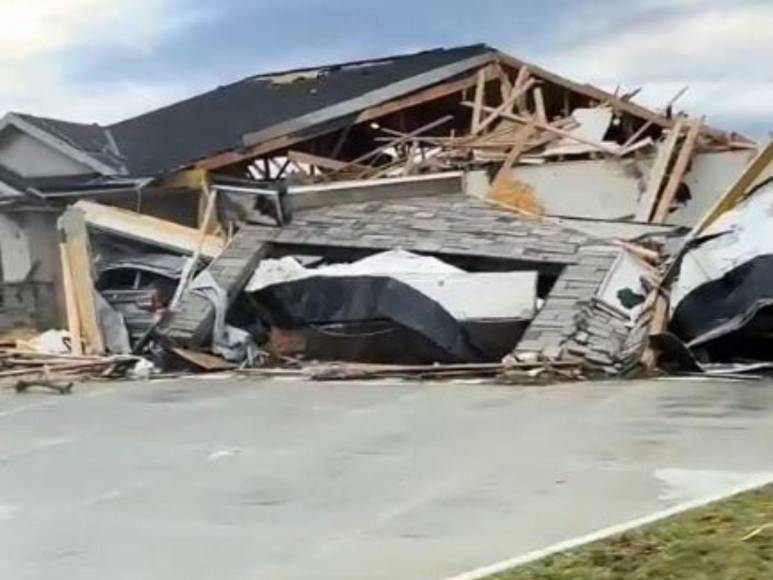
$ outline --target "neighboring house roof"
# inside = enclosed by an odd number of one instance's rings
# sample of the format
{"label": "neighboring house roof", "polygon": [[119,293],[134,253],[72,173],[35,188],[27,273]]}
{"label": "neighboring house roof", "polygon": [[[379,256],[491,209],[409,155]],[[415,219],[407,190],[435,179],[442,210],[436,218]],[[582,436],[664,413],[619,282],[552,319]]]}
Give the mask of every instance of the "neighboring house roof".
{"label": "neighboring house roof", "polygon": [[24,197],[28,187],[28,184],[25,179],[14,172],[0,165],[0,200],[4,201],[13,200]]}
{"label": "neighboring house roof", "polygon": [[54,149],[86,167],[91,172],[106,175],[125,174],[126,169],[119,158],[108,129],[95,125],[75,123],[14,112],[10,112],[0,119],[0,134],[9,128],[18,130]]}
{"label": "neighboring house roof", "polygon": [[97,124],[76,123],[50,118],[40,117],[22,113],[12,113],[18,118],[44,131],[106,165],[120,170],[123,165],[117,151],[108,129]]}
{"label": "neighboring house roof", "polygon": [[158,110],[110,126],[121,153],[125,156],[130,173],[136,175],[157,174],[219,152],[244,146],[244,136],[351,99],[411,77],[460,61],[492,52],[485,44],[451,49],[432,50],[404,56],[253,76]]}

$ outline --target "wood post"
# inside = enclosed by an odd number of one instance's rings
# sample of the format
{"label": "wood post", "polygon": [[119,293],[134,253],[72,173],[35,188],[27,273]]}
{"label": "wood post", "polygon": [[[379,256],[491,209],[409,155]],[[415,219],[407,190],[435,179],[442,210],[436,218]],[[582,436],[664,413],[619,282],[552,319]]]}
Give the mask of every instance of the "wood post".
{"label": "wood post", "polygon": [[95,298],[94,278],[92,272],[93,263],[91,256],[87,229],[83,214],[78,209],[68,208],[58,220],[58,228],[63,238],[63,245],[66,251],[67,270],[71,273],[72,291],[77,308],[78,316],[83,337],[86,343],[86,353],[91,354],[102,354],[106,351],[99,321]]}

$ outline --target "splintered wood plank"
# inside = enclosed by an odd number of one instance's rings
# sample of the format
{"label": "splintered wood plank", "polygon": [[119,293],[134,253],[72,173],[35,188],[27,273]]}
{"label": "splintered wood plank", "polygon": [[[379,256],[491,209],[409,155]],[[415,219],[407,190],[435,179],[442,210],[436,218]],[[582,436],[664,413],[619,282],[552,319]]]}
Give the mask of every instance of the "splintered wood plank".
{"label": "splintered wood plank", "polygon": [[188,363],[201,370],[210,372],[230,370],[237,368],[238,366],[219,357],[205,353],[177,347],[172,347],[172,352]]}
{"label": "splintered wood plank", "polygon": [[[514,88],[510,95],[500,106],[495,109],[492,109],[490,114],[484,121],[479,124],[477,128],[471,132],[472,136],[478,135],[488,127],[495,121],[501,117],[503,113],[510,109],[517,99],[526,93],[531,87],[535,81],[531,79],[522,86]],[[488,106],[483,108],[489,110]]]}
{"label": "splintered wood plank", "polygon": [[352,166],[345,161],[320,156],[300,151],[291,150],[287,153],[287,157],[292,161],[331,170],[340,170],[344,168],[349,167],[353,169],[362,170],[366,169],[366,166],[356,165]]}
{"label": "splintered wood plank", "polygon": [[[524,86],[529,79],[531,75],[528,67],[524,65],[519,68],[515,79],[514,88],[520,88]],[[523,95],[515,101],[515,105],[519,113],[523,115],[528,115],[529,113],[525,97]]]}
{"label": "splintered wood plank", "polygon": [[539,121],[543,123],[548,123],[548,120],[545,107],[543,93],[541,87],[537,86],[533,91],[533,94],[535,106],[535,110],[536,116]]}
{"label": "splintered wood plank", "polygon": [[688,130],[665,187],[662,192],[658,203],[652,218],[652,222],[657,223],[663,223],[666,219],[679,187],[683,180],[694,151],[697,138],[701,130],[703,123],[703,119],[691,122]]}
{"label": "splintered wood plank", "polygon": [[[586,139],[569,131],[562,129],[555,123],[544,123],[540,121],[534,121],[536,128],[547,131],[561,137],[565,137],[572,140],[589,145],[605,153],[612,155],[617,154],[617,149],[613,149],[603,144]],[[528,124],[534,120],[529,117],[523,116],[516,114],[503,111],[498,114],[503,118],[516,121],[522,124]],[[495,109],[490,107],[484,107],[484,111],[495,111]],[[471,103],[464,101],[462,105],[470,107]]]}
{"label": "splintered wood plank", "polygon": [[[81,200],[73,206],[82,211],[86,221],[90,226],[109,233],[187,254],[194,254],[199,244],[200,234],[198,229],[187,227],[165,220],[119,208],[112,207],[89,201]],[[224,246],[224,240],[218,236],[207,235],[204,240],[201,253],[208,258],[214,258],[221,252]]]}
{"label": "splintered wood plank", "polygon": [[650,171],[647,183],[647,189],[638,206],[635,220],[645,222],[649,221],[655,207],[659,193],[671,159],[673,156],[676,146],[684,125],[684,118],[680,117],[659,150],[654,163]]}
{"label": "splintered wood plank", "polygon": [[482,108],[484,103],[486,78],[482,70],[479,70],[477,74],[475,95],[474,96],[474,106],[472,114],[472,124],[471,129],[472,133],[476,133],[479,129],[482,117]]}
{"label": "splintered wood plank", "polygon": [[420,135],[440,126],[447,123],[453,119],[453,115],[446,115],[413,131],[407,133],[372,150],[349,162],[346,162],[338,171],[346,170],[372,158],[392,147],[405,143]]}
{"label": "splintered wood plank", "polygon": [[514,143],[498,172],[494,180],[494,183],[509,176],[511,170],[524,150],[529,140],[535,132],[535,124],[532,122],[520,129],[516,134]]}
{"label": "splintered wood plank", "polygon": [[58,221],[58,227],[63,237],[63,244],[67,253],[68,269],[71,273],[72,287],[83,337],[86,343],[88,354],[101,354],[105,352],[105,347],[98,316],[94,293],[95,289],[92,271],[93,263],[91,257],[87,229],[83,214],[78,209],[68,208],[60,217]]}
{"label": "splintered wood plank", "polygon": [[506,101],[506,100],[512,92],[513,84],[504,68],[500,64],[496,65],[497,74],[499,78],[499,82],[501,98],[502,102]]}
{"label": "splintered wood plank", "polygon": [[516,144],[512,147],[488,190],[486,198],[505,205],[526,214],[533,215],[540,215],[542,210],[533,187],[512,178],[512,168],[524,150],[535,129],[534,123],[530,123],[516,132]]}
{"label": "splintered wood plank", "polygon": [[71,352],[75,355],[83,355],[83,350],[80,320],[78,315],[77,304],[74,287],[73,276],[71,269],[67,246],[64,242],[59,242],[59,248],[62,279],[62,287],[64,295],[67,321],[71,342]]}

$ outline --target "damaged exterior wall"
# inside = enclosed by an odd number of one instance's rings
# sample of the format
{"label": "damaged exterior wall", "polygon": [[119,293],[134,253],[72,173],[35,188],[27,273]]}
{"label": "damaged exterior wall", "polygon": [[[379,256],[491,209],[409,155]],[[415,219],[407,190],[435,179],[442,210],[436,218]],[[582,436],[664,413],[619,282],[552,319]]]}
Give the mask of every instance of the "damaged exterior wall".
{"label": "damaged exterior wall", "polygon": [[[543,165],[520,166],[512,170],[511,174],[514,179],[528,185],[534,192],[546,215],[566,217],[584,217],[613,220],[629,219],[636,214],[637,204],[646,186],[646,177],[652,166],[653,158],[649,157],[636,162],[629,160],[581,160],[547,163]],[[678,209],[669,216],[665,223],[691,227],[728,188],[737,178],[754,155],[754,151],[739,150],[723,152],[696,154],[684,181],[690,190],[691,198],[688,203],[679,205]],[[488,180],[479,177],[467,179],[469,193],[478,197],[485,197],[489,187]]]}
{"label": "damaged exterior wall", "polygon": [[30,246],[28,236],[18,214],[0,214],[0,282],[21,282],[29,272],[33,262],[30,254]]}
{"label": "damaged exterior wall", "polygon": [[22,326],[36,328],[40,330],[64,327],[64,311],[62,297],[58,294],[60,274],[58,239],[55,226],[57,213],[36,209],[28,209],[0,214],[0,258],[2,262],[2,278],[3,302],[0,311],[0,331]]}

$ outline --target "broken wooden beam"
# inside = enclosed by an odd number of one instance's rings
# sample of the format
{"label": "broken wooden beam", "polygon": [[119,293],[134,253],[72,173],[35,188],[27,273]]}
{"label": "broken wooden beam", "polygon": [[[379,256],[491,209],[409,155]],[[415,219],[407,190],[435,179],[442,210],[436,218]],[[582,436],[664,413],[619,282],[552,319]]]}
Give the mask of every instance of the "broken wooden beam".
{"label": "broken wooden beam", "polygon": [[477,128],[470,132],[472,137],[478,135],[510,109],[517,99],[526,93],[535,82],[531,79],[519,87],[515,87],[509,97],[500,105],[493,109],[487,107],[481,106],[483,110],[490,111],[490,115],[481,122],[479,122]]}
{"label": "broken wooden beam", "polygon": [[87,229],[83,214],[78,209],[68,208],[59,218],[57,223],[66,255],[66,266],[69,272],[69,278],[72,283],[71,288],[74,301],[76,305],[80,329],[86,344],[86,351],[90,354],[101,354],[105,352],[105,346],[96,306],[94,278],[92,273],[93,263],[91,256]]}
{"label": "broken wooden beam", "polygon": [[[613,149],[604,144],[592,141],[581,137],[563,129],[558,128],[553,124],[549,124],[539,121],[535,121],[535,127],[539,129],[553,133],[559,136],[567,138],[590,146],[602,152],[612,155],[616,155],[619,149]],[[503,111],[498,114],[503,118],[513,120],[523,124],[527,124],[532,121],[530,118],[516,114]],[[468,106],[473,106],[467,101],[463,101],[461,105]],[[489,107],[483,107],[487,111],[492,112],[496,109]]]}
{"label": "broken wooden beam", "polygon": [[[185,254],[193,254],[198,247],[200,236],[199,230],[154,217],[81,199],[73,206],[82,211],[88,225],[102,231]],[[223,238],[207,235],[204,240],[201,252],[206,258],[214,258],[221,252],[224,246]]]}
{"label": "broken wooden beam", "polygon": [[658,149],[658,153],[649,174],[647,181],[647,188],[639,204],[635,217],[635,221],[649,222],[655,209],[659,193],[662,188],[663,181],[676,148],[684,123],[684,118],[680,117],[666,139]]}
{"label": "broken wooden beam", "polygon": [[690,123],[684,140],[670,173],[669,178],[660,196],[660,198],[651,219],[652,223],[664,223],[669,213],[672,204],[676,196],[679,187],[682,183],[694,150],[697,138],[700,132],[703,123],[701,119]]}
{"label": "broken wooden beam", "polygon": [[486,81],[485,76],[482,70],[479,70],[477,75],[476,84],[476,88],[474,98],[474,104],[471,123],[471,131],[473,134],[479,131],[479,129],[482,119],[482,108],[484,104],[485,94],[485,87]]}
{"label": "broken wooden beam", "polygon": [[67,323],[71,344],[70,348],[73,355],[83,355],[83,349],[80,318],[79,318],[72,271],[70,264],[69,254],[66,243],[62,240],[59,244],[60,264],[62,283],[62,290],[64,297]]}
{"label": "broken wooden beam", "polygon": [[287,154],[288,159],[292,161],[330,170],[338,171],[347,168],[361,171],[367,168],[361,165],[356,164],[352,165],[345,161],[330,158],[294,150],[290,150]]}

